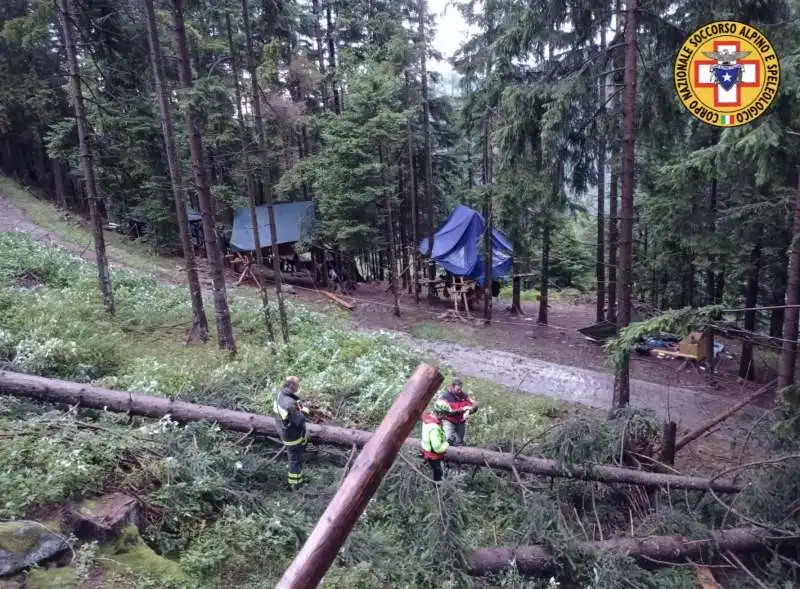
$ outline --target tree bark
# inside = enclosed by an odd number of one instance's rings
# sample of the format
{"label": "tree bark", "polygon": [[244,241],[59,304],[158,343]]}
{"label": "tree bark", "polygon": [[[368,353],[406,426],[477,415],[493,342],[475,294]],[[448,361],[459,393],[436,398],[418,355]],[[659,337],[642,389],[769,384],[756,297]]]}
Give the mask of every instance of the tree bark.
{"label": "tree bark", "polygon": [[182,174],[175,141],[171,110],[167,93],[162,50],[159,38],[153,0],[144,0],[151,65],[153,71],[156,101],[158,107],[176,212],[181,244],[183,251],[190,296],[194,317],[193,330],[204,343],[208,338],[208,324],[203,302],[201,289],[193,247],[191,243],[187,205],[183,185]]}
{"label": "tree bark", "polygon": [[[226,429],[263,435],[274,435],[278,433],[278,425],[272,417],[173,400],[167,398],[143,395],[26,374],[0,370],[0,393],[43,401],[112,411],[153,418],[160,418],[168,414],[179,423],[209,420]],[[562,465],[555,461],[526,455],[518,455],[468,447],[449,448],[445,459],[449,462],[490,468],[553,477],[564,477],[608,483],[621,483],[655,488],[664,487],[703,490],[711,488],[718,492],[738,492],[742,487],[722,480],[710,481],[701,477],[656,473],[604,465]],[[372,432],[326,425],[308,424],[307,428],[311,439],[335,445],[363,447],[372,436]],[[420,440],[410,438],[405,443],[409,450],[419,452]]]}
{"label": "tree bark", "polygon": [[336,78],[336,56],[332,12],[331,4],[334,0],[324,0],[325,4],[326,18],[326,37],[328,48],[328,61],[330,76],[331,91],[333,96],[334,104],[334,112],[341,115],[341,99],[338,88]]}
{"label": "tree bark", "polygon": [[[745,303],[745,308],[751,309],[744,312],[744,331],[754,332],[756,325],[756,311],[752,310],[757,304],[761,261],[762,237],[761,233],[762,229],[759,229],[759,236],[751,252],[750,263],[747,273],[747,279]],[[755,375],[754,358],[754,345],[750,339],[744,339],[742,343],[742,349],[740,357],[739,377],[748,380],[754,380]]]}
{"label": "tree bark", "polygon": [[[736,528],[711,532],[709,538],[691,540],[682,536],[652,536],[641,538],[626,537],[593,542],[580,542],[579,551],[600,554],[606,552],[628,555],[644,566],[651,567],[660,563],[679,563],[689,560],[711,560],[714,555],[725,551],[740,552],[751,552],[791,539],[776,537],[767,530],[757,528]],[[516,565],[517,572],[526,576],[548,576],[554,574],[558,563],[557,556],[545,546],[529,546],[485,548],[471,551],[469,573],[475,577],[501,572]]]}
{"label": "tree bark", "polygon": [[289,333],[288,324],[281,286],[282,280],[280,268],[280,256],[277,241],[277,232],[273,205],[274,201],[271,185],[269,159],[266,143],[261,107],[261,95],[255,62],[252,37],[250,28],[248,0],[242,0],[243,21],[246,39],[247,65],[251,80],[254,120],[258,143],[262,177],[262,183],[268,210],[268,217],[273,271],[275,275],[275,292],[278,305],[282,336],[285,345],[289,340]]}
{"label": "tree bark", "polygon": [[[228,304],[224,272],[223,256],[217,236],[213,202],[210,190],[202,133],[199,121],[192,107],[186,109],[185,123],[198,199],[207,254],[211,270],[219,348],[230,351],[231,355],[236,353],[236,347]],[[173,0],[173,16],[174,37],[178,61],[178,70],[180,85],[186,91],[192,87],[191,71],[184,19],[184,0]]]}
{"label": "tree bark", "polygon": [[408,435],[443,381],[443,377],[436,368],[423,364],[417,368],[375,432],[364,446],[341,485],[301,549],[278,583],[275,589],[304,589],[316,587],[337,556],[348,535],[358,520],[400,451]]}
{"label": "tree bark", "polygon": [[551,225],[549,217],[545,216],[543,221],[542,236],[541,280],[540,286],[539,305],[537,324],[548,325],[548,306],[549,284],[549,264],[551,233]]}
{"label": "tree bark", "polygon": [[113,315],[115,311],[115,307],[104,238],[102,217],[99,210],[99,199],[93,159],[89,143],[90,142],[89,125],[86,115],[81,85],[79,65],[74,40],[70,0],[58,0],[58,13],[62,28],[65,50],[69,67],[71,96],[76,118],[80,152],[89,211],[98,273],[98,278],[104,306],[106,312]]}
{"label": "tree bark", "polygon": [[521,276],[514,276],[512,280],[512,313],[521,315],[525,314],[522,308],[521,303]]}
{"label": "tree bark", "polygon": [[[709,232],[713,235],[716,231],[717,198],[718,184],[716,176],[711,179],[709,203]],[[706,271],[706,298],[707,304],[715,304],[719,302],[716,298],[716,276],[714,270],[714,266],[716,261],[716,257],[712,256],[709,267]]]}
{"label": "tree bark", "polygon": [[[618,308],[617,326],[618,332],[630,324],[632,302],[631,297],[632,292],[633,200],[635,173],[636,103],[637,47],[636,13],[639,0],[627,0],[626,5],[625,36],[625,50],[623,106],[622,165],[622,178],[619,235],[619,272],[620,286],[617,290]],[[629,354],[617,367],[615,375],[613,409],[626,407],[630,401]]]}
{"label": "tree bark", "polygon": [[[432,153],[430,129],[430,113],[427,74],[427,43],[425,31],[425,22],[427,10],[426,0],[419,0],[418,4],[419,22],[419,39],[421,88],[423,112],[422,119],[422,126],[424,142],[424,163],[425,193],[427,209],[428,249],[427,256],[431,258],[434,245],[435,227],[434,204],[432,169]],[[431,272],[430,279],[435,279],[435,267],[431,262]]]}
{"label": "tree bark", "polygon": [[616,163],[612,163],[609,191],[608,241],[608,271],[607,290],[608,297],[607,320],[615,324],[617,320],[617,259],[618,237],[618,175],[616,169]]}
{"label": "tree bark", "polygon": [[782,333],[782,347],[778,365],[778,392],[794,383],[797,357],[798,322],[800,318],[800,311],[797,307],[800,302],[800,163],[796,167],[798,181],[794,209],[794,218],[791,242],[788,254],[789,260],[787,275],[787,285],[785,297],[785,309]]}
{"label": "tree bark", "polygon": [[54,183],[55,196],[57,207],[65,211],[68,209],[64,181],[64,172],[61,163],[56,159],[51,159],[50,161],[52,168],[52,172]]}

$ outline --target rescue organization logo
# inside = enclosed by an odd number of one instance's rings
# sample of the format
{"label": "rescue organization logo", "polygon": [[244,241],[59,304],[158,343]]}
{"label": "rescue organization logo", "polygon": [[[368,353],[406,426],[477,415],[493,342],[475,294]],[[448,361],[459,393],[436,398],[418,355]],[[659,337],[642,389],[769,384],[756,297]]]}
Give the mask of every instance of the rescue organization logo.
{"label": "rescue organization logo", "polygon": [[752,122],[767,110],[776,97],[780,80],[780,65],[773,46],[762,32],[750,25],[733,21],[717,21],[706,24],[690,34],[679,51],[674,65],[674,81],[677,93],[684,107],[696,118],[708,124],[720,127],[740,126]]}

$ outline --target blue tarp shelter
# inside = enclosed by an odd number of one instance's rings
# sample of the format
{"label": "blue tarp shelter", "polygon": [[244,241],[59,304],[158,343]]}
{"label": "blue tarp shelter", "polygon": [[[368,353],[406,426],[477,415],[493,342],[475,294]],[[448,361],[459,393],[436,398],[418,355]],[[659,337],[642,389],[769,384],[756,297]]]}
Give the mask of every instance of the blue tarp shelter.
{"label": "blue tarp shelter", "polygon": [[[296,242],[309,235],[314,223],[314,212],[313,201],[297,201],[277,204],[273,205],[276,229],[276,241],[278,245]],[[232,251],[252,251],[256,250],[253,236],[251,210],[248,206],[236,210],[234,216],[230,244]],[[267,204],[256,207],[260,248],[270,247],[271,243],[271,236]]]}
{"label": "blue tarp shelter", "polygon": [[200,213],[193,209],[188,203],[187,206],[188,222],[196,222],[201,221],[201,217]]}
{"label": "blue tarp shelter", "polygon": [[[482,285],[484,281],[484,263],[479,253],[479,243],[482,238],[485,227],[485,222],[482,215],[470,208],[459,204],[442,227],[435,233],[432,258],[448,271],[455,275],[467,277],[475,280]],[[493,229],[492,240],[492,277],[504,276],[510,269],[512,264],[513,246],[505,235],[497,229]],[[423,255],[427,255],[428,242],[426,238],[420,241],[419,250]]]}

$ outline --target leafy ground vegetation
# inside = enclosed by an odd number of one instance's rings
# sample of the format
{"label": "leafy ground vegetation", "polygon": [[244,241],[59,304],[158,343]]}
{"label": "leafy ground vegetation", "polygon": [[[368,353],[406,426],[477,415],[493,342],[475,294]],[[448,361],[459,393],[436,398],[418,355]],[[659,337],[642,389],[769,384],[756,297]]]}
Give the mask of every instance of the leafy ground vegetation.
{"label": "leafy ground vegetation", "polygon": [[[273,441],[236,436],[207,423],[180,425],[165,418],[156,422],[93,410],[67,410],[6,397],[0,398],[0,519],[43,518],[58,504],[114,490],[135,494],[147,514],[141,541],[134,530],[125,531],[134,549],[73,543],[74,556],[69,569],[33,570],[28,578],[31,587],[265,587],[277,581],[337,488],[350,452],[314,445],[309,458],[310,485],[296,494],[285,489],[285,461]],[[183,346],[184,323],[191,314],[183,287],[165,286],[130,271],[113,271],[118,314],[110,318],[99,306],[93,265],[20,234],[0,233],[0,358],[9,369],[264,413],[269,411],[273,389],[285,373],[301,374],[306,395],[343,425],[374,428],[420,356],[387,336],[355,333],[337,319],[296,305],[290,307],[291,344],[274,349],[268,345],[257,304],[241,299],[232,305],[233,319],[242,344],[233,362],[211,346]],[[524,580],[511,573],[492,579],[471,579],[464,574],[463,557],[468,548],[506,544],[545,543],[561,557],[561,587],[694,588],[694,568],[686,566],[648,572],[623,556],[589,557],[575,549],[578,541],[631,533],[701,535],[711,528],[745,525],[751,520],[791,534],[798,488],[797,465],[788,460],[762,471],[731,509],[714,497],[698,493],[656,492],[565,480],[520,479],[486,469],[451,468],[446,484],[437,493],[419,459],[408,452],[399,457],[324,581],[324,587],[552,587],[558,582]],[[658,443],[658,426],[646,415],[630,411],[612,420],[532,396],[520,396],[484,382],[466,381],[479,391],[484,408],[470,425],[471,444],[498,449],[520,448],[571,463],[624,461],[624,451]],[[794,564],[778,554],[747,563],[760,578],[779,587],[793,587]],[[747,575],[733,575],[727,587],[761,587]],[[792,437],[793,422],[784,420],[784,437]]]}

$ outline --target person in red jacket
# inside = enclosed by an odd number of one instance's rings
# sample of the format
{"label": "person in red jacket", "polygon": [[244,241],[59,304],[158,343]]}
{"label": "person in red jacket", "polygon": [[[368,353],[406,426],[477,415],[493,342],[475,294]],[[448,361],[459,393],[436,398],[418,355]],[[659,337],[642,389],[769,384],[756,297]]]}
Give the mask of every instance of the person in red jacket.
{"label": "person in red jacket", "polygon": [[436,402],[435,409],[442,414],[445,435],[449,444],[455,447],[463,445],[465,436],[466,421],[470,414],[477,412],[478,405],[463,389],[463,384],[460,378],[455,378],[445,391]]}

